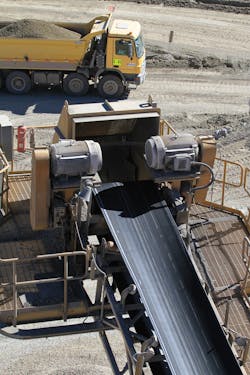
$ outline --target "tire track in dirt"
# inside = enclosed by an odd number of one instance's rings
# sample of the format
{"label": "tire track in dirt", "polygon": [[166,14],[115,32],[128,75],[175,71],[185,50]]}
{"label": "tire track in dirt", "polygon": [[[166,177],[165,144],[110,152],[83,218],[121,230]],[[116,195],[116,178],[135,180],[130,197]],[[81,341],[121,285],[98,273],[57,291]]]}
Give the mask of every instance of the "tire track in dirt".
{"label": "tire track in dirt", "polygon": [[131,97],[138,98],[142,96],[147,97],[148,94],[151,94],[153,98],[158,104],[162,110],[163,115],[170,113],[179,113],[183,112],[194,113],[248,113],[249,107],[250,91],[249,93],[250,77],[247,81],[245,75],[232,75],[224,76],[218,73],[215,78],[213,75],[206,72],[197,74],[194,70],[193,74],[181,71],[175,71],[148,69],[148,74],[144,85],[131,93]]}

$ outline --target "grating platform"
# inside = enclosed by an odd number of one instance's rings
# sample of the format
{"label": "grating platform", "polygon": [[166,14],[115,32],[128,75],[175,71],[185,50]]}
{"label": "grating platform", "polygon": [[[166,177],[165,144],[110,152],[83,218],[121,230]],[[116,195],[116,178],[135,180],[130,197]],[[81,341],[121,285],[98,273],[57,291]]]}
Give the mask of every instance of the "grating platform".
{"label": "grating platform", "polygon": [[[240,219],[236,216],[197,205],[192,208],[191,213],[192,232],[194,236],[196,244],[195,260],[212,293],[214,301],[221,317],[223,322],[225,322],[227,306],[229,312],[227,326],[232,333],[237,337],[245,337],[250,338],[250,316],[249,311],[245,305],[241,296],[239,284],[244,278],[246,271],[246,267],[242,258],[243,241],[247,234]],[[250,374],[250,355],[248,355],[247,361],[245,366],[248,374]]]}
{"label": "grating platform", "polygon": [[[10,212],[1,224],[0,241],[0,258],[5,259],[18,258],[23,260],[17,263],[16,268],[17,282],[63,277],[63,261],[58,257],[51,259],[33,260],[36,256],[41,255],[58,253],[64,251],[64,243],[61,229],[38,231],[34,232],[30,226],[29,209],[30,187],[31,183],[29,175],[23,176],[9,177],[9,192]],[[30,286],[19,286],[18,293],[17,308],[37,307],[46,305],[63,304],[63,282],[52,283],[54,284],[43,283]],[[13,264],[9,262],[7,263],[0,263],[0,283],[2,284],[0,290],[0,311],[13,310],[13,292],[12,288],[13,276]],[[68,292],[68,302],[77,301],[78,297],[75,286],[71,288],[70,282]]]}

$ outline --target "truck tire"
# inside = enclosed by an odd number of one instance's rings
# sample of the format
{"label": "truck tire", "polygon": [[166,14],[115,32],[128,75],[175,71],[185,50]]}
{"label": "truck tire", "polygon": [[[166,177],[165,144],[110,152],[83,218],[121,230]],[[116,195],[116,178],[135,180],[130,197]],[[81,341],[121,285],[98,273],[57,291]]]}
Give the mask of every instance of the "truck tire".
{"label": "truck tire", "polygon": [[97,88],[100,95],[105,98],[118,98],[122,96],[124,94],[125,88],[123,84],[121,79],[115,75],[109,74],[107,75],[106,75],[102,78],[100,80]]}
{"label": "truck tire", "polygon": [[31,80],[28,74],[22,71],[13,71],[7,75],[5,83],[6,89],[11,93],[20,95],[28,93],[32,87]]}
{"label": "truck tire", "polygon": [[86,95],[89,89],[89,84],[88,80],[85,76],[78,73],[69,73],[63,81],[63,88],[65,92],[69,95],[78,96],[82,95]]}

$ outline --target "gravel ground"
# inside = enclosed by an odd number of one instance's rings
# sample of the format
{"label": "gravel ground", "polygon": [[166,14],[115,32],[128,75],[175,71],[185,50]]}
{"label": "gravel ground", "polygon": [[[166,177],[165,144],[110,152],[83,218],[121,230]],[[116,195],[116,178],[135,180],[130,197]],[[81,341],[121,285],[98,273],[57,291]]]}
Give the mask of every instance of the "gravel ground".
{"label": "gravel ground", "polygon": [[[93,375],[112,375],[108,362],[102,348],[97,334],[89,334],[85,335],[76,335],[30,340],[16,340],[1,336],[0,339],[0,346],[1,374],[12,375],[76,375],[84,374]],[[119,357],[124,359],[122,347],[124,345],[117,335],[111,334],[111,342],[116,345],[113,349],[118,353]],[[33,328],[35,326],[29,325]]]}
{"label": "gravel ground", "polygon": [[238,13],[249,14],[250,12],[250,1],[246,0],[129,0],[127,1],[135,2],[141,4],[141,3],[146,4],[156,4],[160,5],[178,7],[195,8],[218,11]]}

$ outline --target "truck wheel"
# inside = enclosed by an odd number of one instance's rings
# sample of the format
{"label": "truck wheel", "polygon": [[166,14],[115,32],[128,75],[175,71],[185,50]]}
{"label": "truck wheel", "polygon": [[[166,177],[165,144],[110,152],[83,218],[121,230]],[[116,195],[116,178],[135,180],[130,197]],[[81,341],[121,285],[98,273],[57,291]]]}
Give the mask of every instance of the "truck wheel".
{"label": "truck wheel", "polygon": [[99,82],[98,87],[98,91],[101,96],[105,98],[118,98],[122,96],[125,90],[125,88],[120,78],[114,75],[110,74],[109,75],[105,75]]}
{"label": "truck wheel", "polygon": [[63,88],[65,92],[69,95],[78,96],[87,94],[89,88],[89,84],[88,79],[84,76],[78,73],[69,73],[63,81]]}
{"label": "truck wheel", "polygon": [[19,95],[28,93],[32,87],[31,80],[28,74],[24,72],[20,71],[11,71],[13,72],[9,73],[6,79],[5,83],[7,90],[11,93],[15,94],[19,94]]}

